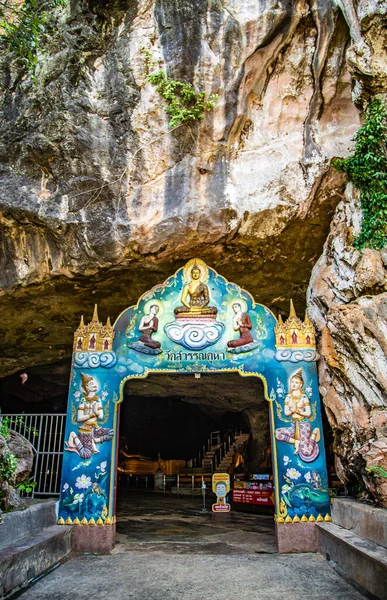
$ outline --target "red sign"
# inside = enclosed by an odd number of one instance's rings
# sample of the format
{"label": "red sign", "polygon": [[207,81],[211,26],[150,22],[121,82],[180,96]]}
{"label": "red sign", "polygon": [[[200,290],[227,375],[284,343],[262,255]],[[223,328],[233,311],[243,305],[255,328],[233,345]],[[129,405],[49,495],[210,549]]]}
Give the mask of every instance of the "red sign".
{"label": "red sign", "polygon": [[273,491],[269,490],[236,490],[234,489],[232,493],[232,498],[233,502],[238,502],[242,503],[263,505],[274,506]]}
{"label": "red sign", "polygon": [[212,507],[212,511],[215,512],[229,512],[231,507],[230,508],[230,504],[213,504]]}

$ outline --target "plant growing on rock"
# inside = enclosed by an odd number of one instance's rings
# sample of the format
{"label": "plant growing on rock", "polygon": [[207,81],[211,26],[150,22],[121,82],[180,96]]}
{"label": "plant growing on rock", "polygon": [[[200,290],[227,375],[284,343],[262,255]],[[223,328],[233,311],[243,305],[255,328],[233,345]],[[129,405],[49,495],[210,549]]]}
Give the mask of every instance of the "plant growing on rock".
{"label": "plant growing on rock", "polygon": [[[6,510],[20,506],[24,503],[20,497],[20,491],[30,492],[36,484],[29,478],[29,473],[32,467],[33,457],[29,444],[22,436],[11,431],[9,419],[0,415],[0,515],[2,510]],[[23,419],[22,416],[17,419]]]}
{"label": "plant growing on rock", "polygon": [[0,0],[0,39],[6,47],[9,52],[13,52],[22,62],[27,69],[32,70],[37,62],[37,53],[39,49],[39,44],[41,36],[46,31],[46,24],[53,9],[59,6],[64,7],[67,5],[67,0],[48,0],[44,2],[40,0],[25,0],[21,2],[14,0]]}
{"label": "plant growing on rock", "polygon": [[12,477],[12,476],[16,470],[17,466],[17,459],[9,450],[5,450],[3,457],[2,455],[2,460],[0,464],[0,483],[5,481],[8,482]]}
{"label": "plant growing on rock", "polygon": [[387,478],[387,470],[382,467],[377,466],[373,466],[371,467],[367,467],[365,468],[366,472],[374,476],[375,477],[380,477]]}
{"label": "plant growing on rock", "polygon": [[167,105],[166,110],[170,118],[169,123],[170,127],[175,127],[180,124],[190,121],[202,120],[205,113],[216,107],[216,103],[219,95],[213,94],[207,99],[204,91],[196,93],[192,84],[174,80],[168,77],[163,70],[159,70],[147,76],[148,81],[156,86],[157,90],[166,101]]}
{"label": "plant growing on rock", "polygon": [[362,217],[361,232],[353,245],[359,249],[365,248],[382,249],[387,243],[387,112],[386,105],[379,99],[375,99],[369,104],[365,117],[365,121],[354,138],[356,142],[354,154],[346,159],[338,159],[333,163],[336,169],[347,174],[348,178],[360,192],[360,202],[362,210]]}

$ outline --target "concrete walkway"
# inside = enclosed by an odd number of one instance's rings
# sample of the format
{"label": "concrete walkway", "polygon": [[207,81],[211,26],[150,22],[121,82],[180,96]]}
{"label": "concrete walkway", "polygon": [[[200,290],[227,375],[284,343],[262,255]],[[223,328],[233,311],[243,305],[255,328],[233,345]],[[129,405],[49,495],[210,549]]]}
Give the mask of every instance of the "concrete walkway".
{"label": "concrete walkway", "polygon": [[85,556],[75,557],[51,573],[20,596],[21,600],[88,600],[92,598],[150,600],[268,600],[299,600],[305,598],[309,600],[361,600],[365,598],[335,572],[322,556],[313,554],[279,555],[275,553],[273,517],[248,515],[237,513],[230,514],[228,519],[221,515],[221,521],[211,514],[200,515],[200,498],[179,499],[150,494],[122,494],[118,505],[117,546],[111,556]]}

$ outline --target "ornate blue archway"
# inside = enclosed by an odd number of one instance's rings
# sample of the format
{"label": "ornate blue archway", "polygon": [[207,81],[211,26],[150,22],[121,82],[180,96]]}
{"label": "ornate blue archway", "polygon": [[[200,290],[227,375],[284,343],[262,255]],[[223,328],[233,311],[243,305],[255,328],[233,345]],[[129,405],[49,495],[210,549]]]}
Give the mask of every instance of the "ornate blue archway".
{"label": "ornate blue archway", "polygon": [[77,550],[106,551],[114,545],[118,407],[123,398],[123,387],[128,380],[147,377],[149,373],[179,373],[183,374],[235,372],[244,377],[259,377],[263,382],[265,398],[269,403],[275,495],[275,520],[280,551],[313,549],[314,521],[331,519],[316,366],[316,356],[314,330],[307,317],[303,322],[296,316],[292,303],[289,319],[284,323],[262,305],[256,303],[249,293],[227,280],[199,259],[193,259],[162,284],[156,286],[142,296],[136,304],[122,312],[113,325],[100,323],[96,308],[91,322],[87,326],[82,320],[74,336],[74,348],[69,396],[59,515],[59,524],[76,524],[74,537]]}

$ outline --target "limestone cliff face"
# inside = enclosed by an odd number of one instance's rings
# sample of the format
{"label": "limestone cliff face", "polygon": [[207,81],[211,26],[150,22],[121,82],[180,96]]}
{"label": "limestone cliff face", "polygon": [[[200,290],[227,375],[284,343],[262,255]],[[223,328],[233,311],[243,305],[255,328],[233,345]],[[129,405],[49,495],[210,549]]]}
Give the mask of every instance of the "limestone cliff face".
{"label": "limestone cliff face", "polygon": [[[343,201],[338,205],[322,256],[314,268],[308,292],[308,311],[320,334],[319,351],[321,357],[319,362],[320,388],[329,421],[333,429],[337,471],[343,481],[360,481],[383,506],[387,507],[387,479],[383,474],[387,469],[387,253],[366,249],[360,254],[351,244],[360,231],[361,215],[356,192],[348,185]],[[360,100],[370,92],[382,94],[386,90],[387,56],[384,43],[387,3],[358,2],[357,13],[352,13],[352,32],[355,43],[350,53],[349,64],[355,83],[354,93]]]}
{"label": "limestone cliff face", "polygon": [[[110,0],[75,1],[54,16],[52,34],[43,42],[35,81],[18,73],[15,63],[3,58],[3,105],[0,144],[1,309],[10,324],[2,334],[7,350],[2,373],[69,355],[72,333],[81,311],[92,313],[93,302],[99,302],[101,317],[114,316],[195,254],[199,255],[220,272],[250,290],[262,302],[275,309],[287,308],[291,296],[301,310],[312,266],[320,255],[334,208],[342,197],[344,178],[329,167],[333,156],[344,156],[359,125],[359,114],[351,98],[353,83],[346,59],[349,55],[352,70],[365,60],[363,38],[351,42],[355,31],[347,5],[339,7],[331,0],[268,0],[264,2],[225,0]],[[198,90],[219,94],[218,106],[202,120],[170,130],[163,100],[146,77],[145,52],[174,79],[192,82]]]}
{"label": "limestone cliff face", "polygon": [[320,389],[329,421],[334,433],[334,445],[337,472],[344,483],[356,479],[364,482],[365,486],[383,505],[387,507],[387,480],[377,469],[387,469],[387,253],[368,249],[360,253],[351,246],[354,235],[359,234],[360,211],[352,190],[349,185],[345,201],[338,206],[322,256],[314,268],[308,294],[308,312],[320,334],[319,351],[320,355],[319,368]]}

